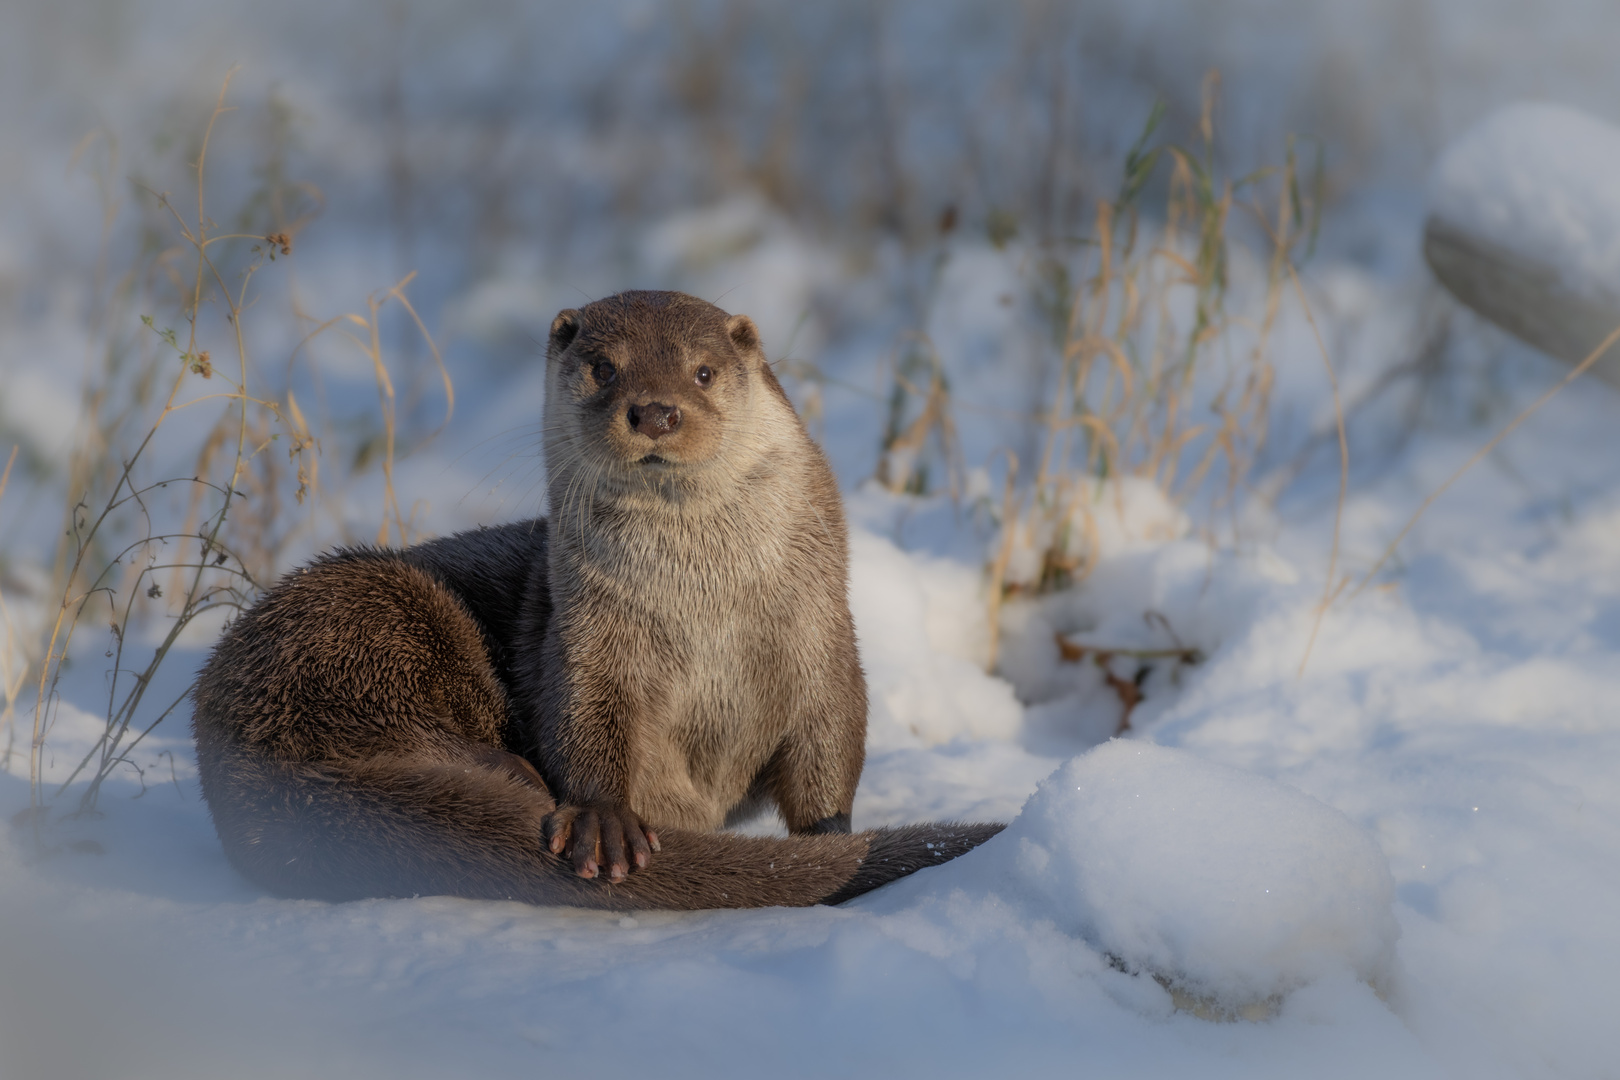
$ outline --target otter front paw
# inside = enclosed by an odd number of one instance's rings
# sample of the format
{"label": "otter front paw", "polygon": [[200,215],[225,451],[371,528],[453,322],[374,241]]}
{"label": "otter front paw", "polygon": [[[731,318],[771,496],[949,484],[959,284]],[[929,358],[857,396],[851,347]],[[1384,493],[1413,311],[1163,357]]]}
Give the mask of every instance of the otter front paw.
{"label": "otter front paw", "polygon": [[570,859],[577,873],[584,878],[595,878],[604,865],[611,881],[622,881],[629,872],[632,858],[637,868],[646,868],[653,852],[661,850],[656,832],[625,806],[614,804],[565,805],[546,816],[542,823],[543,833],[552,852]]}

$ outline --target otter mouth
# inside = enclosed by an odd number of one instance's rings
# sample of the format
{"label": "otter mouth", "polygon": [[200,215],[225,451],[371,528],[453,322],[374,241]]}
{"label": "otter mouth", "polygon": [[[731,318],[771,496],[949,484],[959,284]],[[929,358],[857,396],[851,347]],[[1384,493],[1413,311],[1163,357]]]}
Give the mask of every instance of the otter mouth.
{"label": "otter mouth", "polygon": [[638,460],[639,464],[648,465],[665,465],[672,464],[667,459],[655,454],[649,454]]}

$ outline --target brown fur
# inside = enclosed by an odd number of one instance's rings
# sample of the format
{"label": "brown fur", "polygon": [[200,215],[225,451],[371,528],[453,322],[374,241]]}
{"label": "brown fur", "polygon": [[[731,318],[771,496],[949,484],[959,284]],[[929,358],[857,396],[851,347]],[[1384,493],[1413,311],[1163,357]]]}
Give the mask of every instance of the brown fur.
{"label": "brown fur", "polygon": [[[328,898],[439,893],[610,908],[759,906],[839,901],[976,846],[1000,826],[922,826],[844,836],[864,754],[866,699],[848,607],[846,530],[833,477],[765,362],[753,322],[679,293],[625,293],[557,316],[549,346],[545,420],[551,518],[447,537],[406,551],[343,550],[287,576],[229,629],[197,681],[194,727],[204,791],[228,856],[246,875],[279,894]],[[774,804],[795,836],[785,840],[714,834],[715,828]]]}

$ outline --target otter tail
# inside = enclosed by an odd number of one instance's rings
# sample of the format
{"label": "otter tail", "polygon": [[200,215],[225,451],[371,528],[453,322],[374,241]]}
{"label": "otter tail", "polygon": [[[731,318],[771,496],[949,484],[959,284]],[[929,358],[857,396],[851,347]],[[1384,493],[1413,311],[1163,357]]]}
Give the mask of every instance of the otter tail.
{"label": "otter tail", "polygon": [[847,835],[828,834],[775,838],[660,830],[662,852],[622,882],[579,878],[565,860],[551,853],[541,840],[540,821],[555,805],[543,785],[460,751],[375,757],[358,764],[281,763],[246,749],[199,738],[199,761],[205,795],[228,858],[245,876],[278,895],[332,900],[437,894],[616,910],[734,908],[839,903],[972,849],[1001,830],[1001,825],[919,825]]}

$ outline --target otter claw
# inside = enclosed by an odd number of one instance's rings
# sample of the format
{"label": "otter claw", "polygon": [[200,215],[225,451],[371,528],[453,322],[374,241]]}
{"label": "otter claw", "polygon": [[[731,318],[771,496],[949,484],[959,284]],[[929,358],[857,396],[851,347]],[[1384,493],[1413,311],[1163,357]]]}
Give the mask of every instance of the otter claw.
{"label": "otter claw", "polygon": [[631,811],[618,805],[562,806],[543,820],[543,833],[550,851],[570,861],[579,877],[594,879],[605,869],[611,882],[623,881],[634,867],[643,870],[649,863],[652,852],[659,850],[657,835]]}

